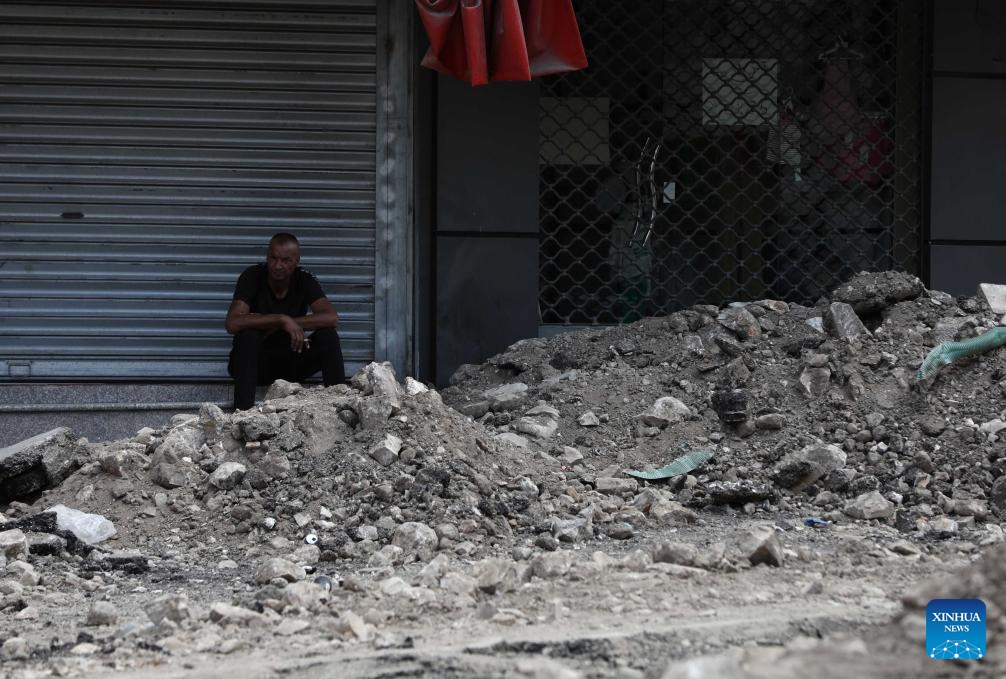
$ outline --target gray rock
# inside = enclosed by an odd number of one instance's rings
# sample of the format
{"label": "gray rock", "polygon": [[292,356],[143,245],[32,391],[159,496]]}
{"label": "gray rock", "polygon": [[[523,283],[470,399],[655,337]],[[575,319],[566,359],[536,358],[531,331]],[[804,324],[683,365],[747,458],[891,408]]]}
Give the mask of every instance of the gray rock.
{"label": "gray rock", "polygon": [[615,521],[605,526],[605,534],[612,539],[625,540],[629,539],[633,536],[634,532],[633,526],[629,523],[622,521]]}
{"label": "gray rock", "polygon": [[692,412],[690,408],[678,399],[670,396],[666,396],[658,399],[650,409],[638,416],[644,425],[663,428],[669,425],[683,420],[691,416]]}
{"label": "gray rock", "polygon": [[923,418],[918,421],[919,426],[923,433],[932,437],[937,437],[946,429],[947,424],[943,417],[936,415],[930,415]]}
{"label": "gray rock", "polygon": [[569,572],[574,560],[573,552],[566,550],[561,550],[538,555],[531,559],[531,569],[534,576],[546,579],[552,579],[564,576]]}
{"label": "gray rock", "polygon": [[32,555],[59,555],[67,548],[67,540],[57,535],[46,533],[28,533],[26,537],[28,541],[28,552]]}
{"label": "gray rock", "polygon": [[40,583],[41,577],[32,565],[24,561],[16,560],[6,565],[6,572],[18,582],[25,587],[35,587]]}
{"label": "gray rock", "polygon": [[781,430],[785,425],[786,419],[784,415],[780,413],[771,413],[758,416],[755,420],[755,425],[757,429],[764,430]]}
{"label": "gray rock", "polygon": [[812,444],[800,450],[789,453],[775,466],[774,479],[777,484],[783,487],[801,491],[830,472],[844,467],[847,459],[846,453],[835,445],[825,444]]}
{"label": "gray rock", "polygon": [[402,447],[402,440],[396,436],[390,433],[385,435],[383,441],[369,451],[369,456],[383,466],[387,467],[397,461],[400,452]]}
{"label": "gray rock", "polygon": [[162,463],[155,466],[151,473],[151,478],[152,482],[166,489],[172,489],[185,486],[188,482],[188,476],[185,469],[177,465],[165,463]]}
{"label": "gray rock", "polygon": [[392,544],[401,548],[407,557],[413,556],[422,561],[428,561],[433,557],[438,545],[439,541],[435,531],[425,524],[417,522],[407,522],[397,526],[392,540]]}
{"label": "gray rock", "polygon": [[871,334],[854,310],[849,304],[841,302],[832,302],[828,307],[825,317],[825,327],[839,339],[853,339]]}
{"label": "gray rock", "polygon": [[242,464],[237,462],[224,462],[209,476],[209,483],[218,489],[227,490],[233,489],[244,477],[247,471],[246,467]]}
{"label": "gray rock", "polygon": [[44,489],[56,486],[77,469],[89,458],[88,451],[67,428],[57,428],[7,447],[0,449],[0,504],[5,504]]}
{"label": "gray rock", "polygon": [[549,440],[558,430],[559,412],[550,406],[540,405],[532,409],[516,423],[515,428],[521,433],[543,440]]}
{"label": "gray rock", "polygon": [[511,432],[505,432],[495,436],[494,440],[500,441],[519,448],[527,449],[530,445],[527,438]]}
{"label": "gray rock", "polygon": [[583,461],[584,458],[581,452],[576,448],[569,446],[563,446],[561,455],[558,458],[560,462],[566,465],[574,465]]}
{"label": "gray rock", "polygon": [[183,595],[171,594],[159,597],[145,607],[145,611],[149,619],[157,626],[165,619],[177,624],[194,617],[188,605],[187,597]]}
{"label": "gray rock", "polygon": [[986,302],[989,306],[992,312],[999,315],[1006,314],[1006,285],[986,283],[981,283],[978,287],[978,297]]}
{"label": "gray rock", "polygon": [[938,537],[950,537],[958,534],[959,530],[958,522],[945,516],[941,516],[935,520],[930,525],[930,533]]}
{"label": "gray rock", "polygon": [[302,392],[303,388],[299,383],[290,382],[282,379],[276,379],[269,387],[265,395],[265,401],[286,398]]}
{"label": "gray rock", "polygon": [[14,559],[22,555],[28,554],[28,542],[25,533],[18,529],[6,530],[0,533],[0,554],[9,559]]}
{"label": "gray rock", "polygon": [[595,481],[595,486],[597,491],[604,494],[615,495],[620,495],[626,493],[635,493],[638,488],[638,483],[636,479],[632,478],[598,477]]}
{"label": "gray rock", "polygon": [[761,336],[761,330],[757,318],[749,311],[744,307],[731,307],[724,310],[718,314],[717,320],[721,325],[734,333],[739,338],[743,340],[754,339]]}
{"label": "gray rock", "polygon": [[834,291],[831,297],[835,301],[849,303],[859,315],[880,311],[900,301],[915,299],[926,291],[922,281],[916,277],[906,273],[886,271],[875,273],[862,272]]}
{"label": "gray rock", "polygon": [[772,526],[757,526],[751,530],[741,539],[740,548],[741,552],[749,561],[752,565],[765,564],[778,567],[784,564],[784,554],[782,545],[775,530]]}
{"label": "gray rock", "polygon": [[663,542],[655,547],[652,554],[652,558],[654,562],[676,564],[686,566],[694,566],[698,553],[696,547],[688,543],[676,542]]}
{"label": "gray rock", "polygon": [[989,492],[989,501],[1001,517],[1006,517],[1006,476],[999,476],[993,483]]}
{"label": "gray rock", "polygon": [[372,396],[360,399],[356,405],[356,411],[358,414],[361,427],[368,430],[378,430],[386,426],[388,420],[392,415],[394,411],[393,405],[387,400]]}
{"label": "gray rock", "polygon": [[393,366],[388,362],[377,363],[373,362],[366,366],[365,373],[368,383],[368,392],[378,398],[385,401],[391,405],[395,414],[402,408],[402,391],[395,374]]}
{"label": "gray rock", "polygon": [[973,517],[979,520],[984,520],[988,514],[988,510],[986,502],[980,499],[966,498],[968,499],[955,499],[953,504],[954,508],[954,513],[960,516]]}
{"label": "gray rock", "polygon": [[854,518],[866,520],[873,519],[885,519],[893,516],[896,508],[893,503],[883,497],[879,491],[872,491],[862,494],[847,502],[843,510],[845,514]]}
{"label": "gray rock", "polygon": [[502,385],[486,391],[483,396],[490,404],[490,409],[494,411],[506,411],[517,407],[524,403],[528,395],[528,385],[519,382]]}
{"label": "gray rock", "polygon": [[588,411],[579,416],[577,420],[578,424],[585,427],[595,427],[599,426],[600,422],[597,416],[592,412],[594,411]]}
{"label": "gray rock", "polygon": [[218,625],[253,626],[265,626],[269,624],[267,618],[260,613],[249,609],[221,602],[215,602],[210,606],[209,615],[210,620]]}
{"label": "gray rock", "polygon": [[280,420],[276,413],[264,413],[253,411],[246,411],[234,416],[233,422],[237,424],[241,437],[246,441],[261,441],[273,438],[279,433]]}
{"label": "gray rock", "polygon": [[110,602],[106,601],[98,601],[93,603],[89,610],[85,621],[85,625],[90,626],[96,626],[115,625],[118,620],[118,608]]}
{"label": "gray rock", "polygon": [[256,570],[254,574],[254,579],[256,583],[265,584],[276,578],[281,578],[289,582],[294,582],[302,580],[307,576],[304,568],[286,559],[280,558],[271,558],[262,563]]}
{"label": "gray rock", "polygon": [[799,378],[799,382],[803,387],[805,395],[812,398],[818,397],[824,395],[828,390],[830,385],[831,371],[828,367],[805,367]]}

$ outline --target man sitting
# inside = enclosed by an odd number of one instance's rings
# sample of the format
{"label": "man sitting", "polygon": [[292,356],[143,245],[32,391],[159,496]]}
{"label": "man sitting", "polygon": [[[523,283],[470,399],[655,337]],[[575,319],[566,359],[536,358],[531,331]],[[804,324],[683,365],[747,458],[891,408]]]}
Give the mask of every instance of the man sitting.
{"label": "man sitting", "polygon": [[[237,411],[253,408],[256,386],[270,384],[277,379],[299,382],[321,370],[325,386],[345,383],[345,371],[340,341],[335,329],[338,323],[338,314],[314,276],[300,267],[299,241],[291,233],[278,233],[269,240],[266,262],[249,266],[239,277],[225,323],[226,331],[234,336],[227,372],[234,378],[234,406]],[[314,331],[306,338],[305,331]]]}

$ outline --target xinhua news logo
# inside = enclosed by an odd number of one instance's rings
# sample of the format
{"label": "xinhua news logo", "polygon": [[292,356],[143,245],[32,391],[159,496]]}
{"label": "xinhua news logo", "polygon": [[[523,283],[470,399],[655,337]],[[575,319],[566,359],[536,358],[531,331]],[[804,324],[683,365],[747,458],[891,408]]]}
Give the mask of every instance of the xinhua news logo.
{"label": "xinhua news logo", "polygon": [[986,605],[981,599],[934,599],[929,602],[926,609],[926,635],[927,653],[931,659],[946,660],[979,660],[984,657],[986,648]]}

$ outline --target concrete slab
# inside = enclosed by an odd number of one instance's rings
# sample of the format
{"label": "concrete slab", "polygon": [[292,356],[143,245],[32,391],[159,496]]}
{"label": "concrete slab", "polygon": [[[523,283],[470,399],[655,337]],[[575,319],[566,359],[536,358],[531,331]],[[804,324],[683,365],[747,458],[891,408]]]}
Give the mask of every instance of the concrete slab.
{"label": "concrete slab", "polygon": [[1006,314],[1006,285],[1002,284],[982,283],[979,285],[978,296],[986,301],[989,305],[992,311],[997,314]]}

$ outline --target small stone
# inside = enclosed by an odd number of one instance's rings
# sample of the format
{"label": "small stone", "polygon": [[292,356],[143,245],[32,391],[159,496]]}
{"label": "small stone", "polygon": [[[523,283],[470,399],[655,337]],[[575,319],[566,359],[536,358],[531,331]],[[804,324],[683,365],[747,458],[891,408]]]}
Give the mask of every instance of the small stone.
{"label": "small stone", "polygon": [[930,527],[930,533],[938,537],[950,537],[958,534],[959,530],[958,522],[945,516],[942,516],[931,522]]}
{"label": "small stone", "polygon": [[271,558],[261,564],[255,572],[254,577],[255,582],[261,584],[265,584],[276,578],[281,578],[289,582],[294,582],[305,579],[306,575],[304,568],[288,560],[280,558]]}
{"label": "small stone", "polygon": [[873,519],[885,519],[891,517],[895,511],[895,506],[878,491],[872,491],[860,495],[846,503],[843,512],[854,518],[866,520]]}
{"label": "small stone", "polygon": [[782,566],[785,558],[783,549],[775,530],[772,526],[757,526],[746,534],[742,539],[740,546],[741,552],[749,561],[752,565],[765,564],[778,567]]}
{"label": "small stone", "polygon": [[595,427],[599,426],[600,422],[596,415],[592,411],[588,411],[580,415],[577,421],[581,426],[588,427]]}
{"label": "small stone", "polygon": [[232,605],[222,602],[215,602],[210,606],[209,615],[210,620],[218,625],[255,626],[263,626],[268,624],[266,617],[262,614],[246,608]]}
{"label": "small stone", "polygon": [[693,566],[697,558],[697,550],[695,546],[687,543],[675,542],[663,542],[654,549],[652,555],[653,562],[660,563],[668,563],[686,566]]}
{"label": "small stone", "polygon": [[657,400],[650,409],[638,416],[642,423],[647,426],[663,428],[669,425],[683,420],[691,416],[692,412],[690,408],[677,398],[666,396]]}
{"label": "small stone", "polygon": [[439,539],[434,530],[425,524],[417,522],[407,522],[397,526],[392,540],[392,544],[401,548],[407,557],[413,556],[422,561],[428,561],[433,557],[438,545]]}
{"label": "small stone", "polygon": [[193,616],[188,606],[187,596],[175,594],[170,594],[159,597],[145,607],[145,611],[149,619],[156,625],[160,624],[164,619],[177,624]]}
{"label": "small stone", "polygon": [[613,495],[620,495],[626,493],[635,493],[638,488],[638,483],[636,479],[632,478],[598,477],[595,481],[595,488],[599,493]]}
{"label": "small stone", "polygon": [[528,389],[528,385],[523,383],[512,383],[499,386],[484,392],[483,397],[490,403],[490,409],[496,412],[510,410],[520,405],[526,400]]}
{"label": "small stone", "polygon": [[0,659],[7,660],[16,660],[28,658],[30,653],[30,647],[27,640],[23,638],[14,636],[7,639],[0,648]]}
{"label": "small stone", "polygon": [[397,460],[402,447],[402,440],[396,436],[390,433],[386,434],[382,442],[369,451],[369,456],[385,467],[389,466]]}
{"label": "small stone", "polygon": [[852,339],[871,334],[856,313],[851,305],[843,302],[832,302],[828,307],[825,317],[825,325],[835,336],[841,339]]}
{"label": "small stone", "polygon": [[771,413],[759,416],[755,420],[755,425],[757,429],[764,430],[781,430],[785,425],[785,416],[779,413]]}
{"label": "small stone", "polygon": [[6,569],[7,573],[23,586],[28,587],[35,587],[40,583],[41,577],[32,565],[24,561],[16,560],[7,565]]}
{"label": "small stone", "polygon": [[928,436],[937,437],[946,429],[947,425],[946,421],[940,415],[931,415],[921,419],[918,423],[921,430]]}
{"label": "small stone", "polygon": [[774,479],[777,484],[783,487],[801,491],[830,472],[843,468],[846,463],[847,456],[843,450],[834,445],[828,444],[813,444],[788,454],[775,466]]}
{"label": "small stone", "polygon": [[626,522],[612,522],[606,526],[605,533],[612,539],[624,540],[629,539],[633,536],[634,532],[632,525]]}
{"label": "small stone", "polygon": [[21,555],[28,553],[28,539],[20,529],[16,528],[12,530],[6,530],[0,533],[0,553],[8,558],[16,558]]}
{"label": "small stone", "polygon": [[800,383],[804,388],[805,395],[812,398],[821,396],[827,392],[830,385],[831,369],[824,367],[805,367],[799,378]]}
{"label": "small stone", "polygon": [[210,475],[209,480],[210,485],[223,490],[228,490],[232,489],[239,484],[244,477],[247,471],[245,465],[235,462],[224,462]]}
{"label": "small stone", "polygon": [[581,452],[576,448],[569,446],[564,446],[561,453],[558,458],[561,463],[572,466],[584,460],[584,458]]}
{"label": "small stone", "polygon": [[302,385],[281,379],[277,379],[269,387],[265,395],[265,400],[270,400],[286,398],[300,393],[303,389]]}
{"label": "small stone", "polygon": [[89,610],[86,618],[85,625],[90,626],[96,626],[115,625],[118,620],[118,608],[110,602],[104,601],[98,601],[93,603]]}

